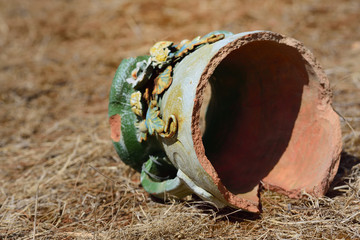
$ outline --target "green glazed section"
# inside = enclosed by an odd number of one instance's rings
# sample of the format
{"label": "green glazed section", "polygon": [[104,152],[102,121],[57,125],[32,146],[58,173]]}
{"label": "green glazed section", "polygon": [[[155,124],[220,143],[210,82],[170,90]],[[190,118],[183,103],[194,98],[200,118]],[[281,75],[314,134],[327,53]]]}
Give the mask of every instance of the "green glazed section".
{"label": "green glazed section", "polygon": [[146,142],[138,142],[136,134],[137,134],[137,130],[134,124],[138,120],[136,115],[132,112],[130,104],[130,96],[135,91],[130,84],[125,80],[131,76],[131,71],[136,67],[136,63],[148,59],[150,56],[138,56],[140,57],[124,59],[119,66],[112,82],[109,99],[108,115],[109,117],[119,114],[121,117],[121,136],[120,141],[116,142],[113,141],[114,146],[118,155],[123,162],[136,170],[140,172],[143,164],[145,162],[149,159],[149,155],[157,155],[157,153],[163,152],[158,142],[155,138],[150,136]]}
{"label": "green glazed section", "polygon": [[181,198],[186,196],[192,193],[191,189],[178,177],[175,176],[166,180],[160,181],[152,178],[149,174],[156,173],[162,173],[162,174],[176,170],[172,167],[168,166],[170,170],[165,172],[163,168],[162,171],[158,172],[159,165],[154,162],[154,158],[150,158],[143,166],[143,169],[141,173],[141,183],[145,190],[153,196],[157,198],[164,199],[167,197],[167,193],[169,197],[174,196]]}

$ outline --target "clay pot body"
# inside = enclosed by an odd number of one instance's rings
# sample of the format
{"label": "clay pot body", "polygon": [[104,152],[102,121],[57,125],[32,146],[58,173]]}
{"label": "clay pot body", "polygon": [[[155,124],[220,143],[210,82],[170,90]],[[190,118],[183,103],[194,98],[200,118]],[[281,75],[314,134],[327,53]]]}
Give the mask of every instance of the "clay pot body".
{"label": "clay pot body", "polygon": [[331,106],[331,92],[327,78],[309,50],[296,40],[275,33],[264,31],[257,31],[236,34],[214,43],[205,45],[187,56],[175,66],[173,73],[173,82],[164,94],[160,106],[160,112],[163,120],[175,115],[177,122],[177,133],[171,138],[156,137],[158,142],[172,164],[177,170],[176,176],[171,179],[173,187],[165,190],[181,197],[192,192],[220,207],[229,206],[259,213],[259,184],[266,188],[280,192],[294,198],[301,197],[302,190],[314,196],[321,196],[325,194],[337,171],[341,149],[341,135],[339,119]]}

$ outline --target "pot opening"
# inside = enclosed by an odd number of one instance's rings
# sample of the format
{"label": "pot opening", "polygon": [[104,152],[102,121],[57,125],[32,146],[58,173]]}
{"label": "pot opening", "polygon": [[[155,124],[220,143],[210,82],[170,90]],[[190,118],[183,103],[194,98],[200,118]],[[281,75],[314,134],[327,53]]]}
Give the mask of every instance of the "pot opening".
{"label": "pot opening", "polygon": [[[281,189],[297,189],[306,186],[319,178],[317,174],[321,154],[328,151],[327,146],[322,147],[325,131],[321,130],[316,122],[318,111],[318,79],[309,64],[299,53],[297,49],[274,41],[256,41],[247,44],[233,51],[225,57],[215,70],[209,81],[209,86],[201,109],[200,126],[206,156],[213,166],[220,178],[223,185],[234,195],[247,193],[255,188],[262,180]],[[320,155],[313,153],[320,151]]]}

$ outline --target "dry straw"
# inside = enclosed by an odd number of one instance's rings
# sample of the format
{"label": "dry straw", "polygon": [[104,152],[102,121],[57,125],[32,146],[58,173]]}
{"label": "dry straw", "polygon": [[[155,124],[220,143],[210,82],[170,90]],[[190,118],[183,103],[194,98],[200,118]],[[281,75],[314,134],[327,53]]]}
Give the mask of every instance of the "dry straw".
{"label": "dry straw", "polygon": [[[0,228],[0,239],[285,239],[360,239],[360,104],[360,81],[359,74],[360,50],[358,24],[360,17],[360,4],[358,0],[342,1],[260,1],[180,1],[107,1],[40,1],[0,0]],[[312,49],[326,70],[334,89],[334,108],[344,116],[353,128],[352,132],[343,121],[344,150],[338,174],[327,196],[323,198],[315,199],[305,193],[303,200],[294,200],[266,191],[262,191],[263,213],[259,216],[228,210],[220,211],[194,197],[181,201],[168,201],[161,203],[153,201],[139,185],[139,175],[119,161],[109,139],[109,127],[107,121],[107,100],[112,77],[122,58],[144,54],[154,42],[165,39],[176,41],[204,34],[215,29],[224,29],[236,32],[258,29],[267,29],[299,39]]]}

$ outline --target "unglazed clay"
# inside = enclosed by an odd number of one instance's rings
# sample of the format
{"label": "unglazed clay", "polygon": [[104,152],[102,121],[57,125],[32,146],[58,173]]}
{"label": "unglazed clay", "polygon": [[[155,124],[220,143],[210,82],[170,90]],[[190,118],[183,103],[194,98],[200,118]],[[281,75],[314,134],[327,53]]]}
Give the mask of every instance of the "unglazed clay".
{"label": "unglazed clay", "polygon": [[229,206],[252,212],[259,212],[259,185],[295,198],[301,197],[302,190],[314,196],[324,196],[337,171],[341,149],[341,135],[339,119],[331,106],[331,91],[327,78],[309,50],[296,40],[269,31],[259,31],[234,34],[222,31],[217,31],[176,45],[171,42],[158,42],[151,50],[151,55],[123,60],[114,78],[110,95],[109,113],[112,139],[121,159],[141,173],[142,186],[151,194],[158,197],[169,194],[180,198],[193,193],[219,207]]}

